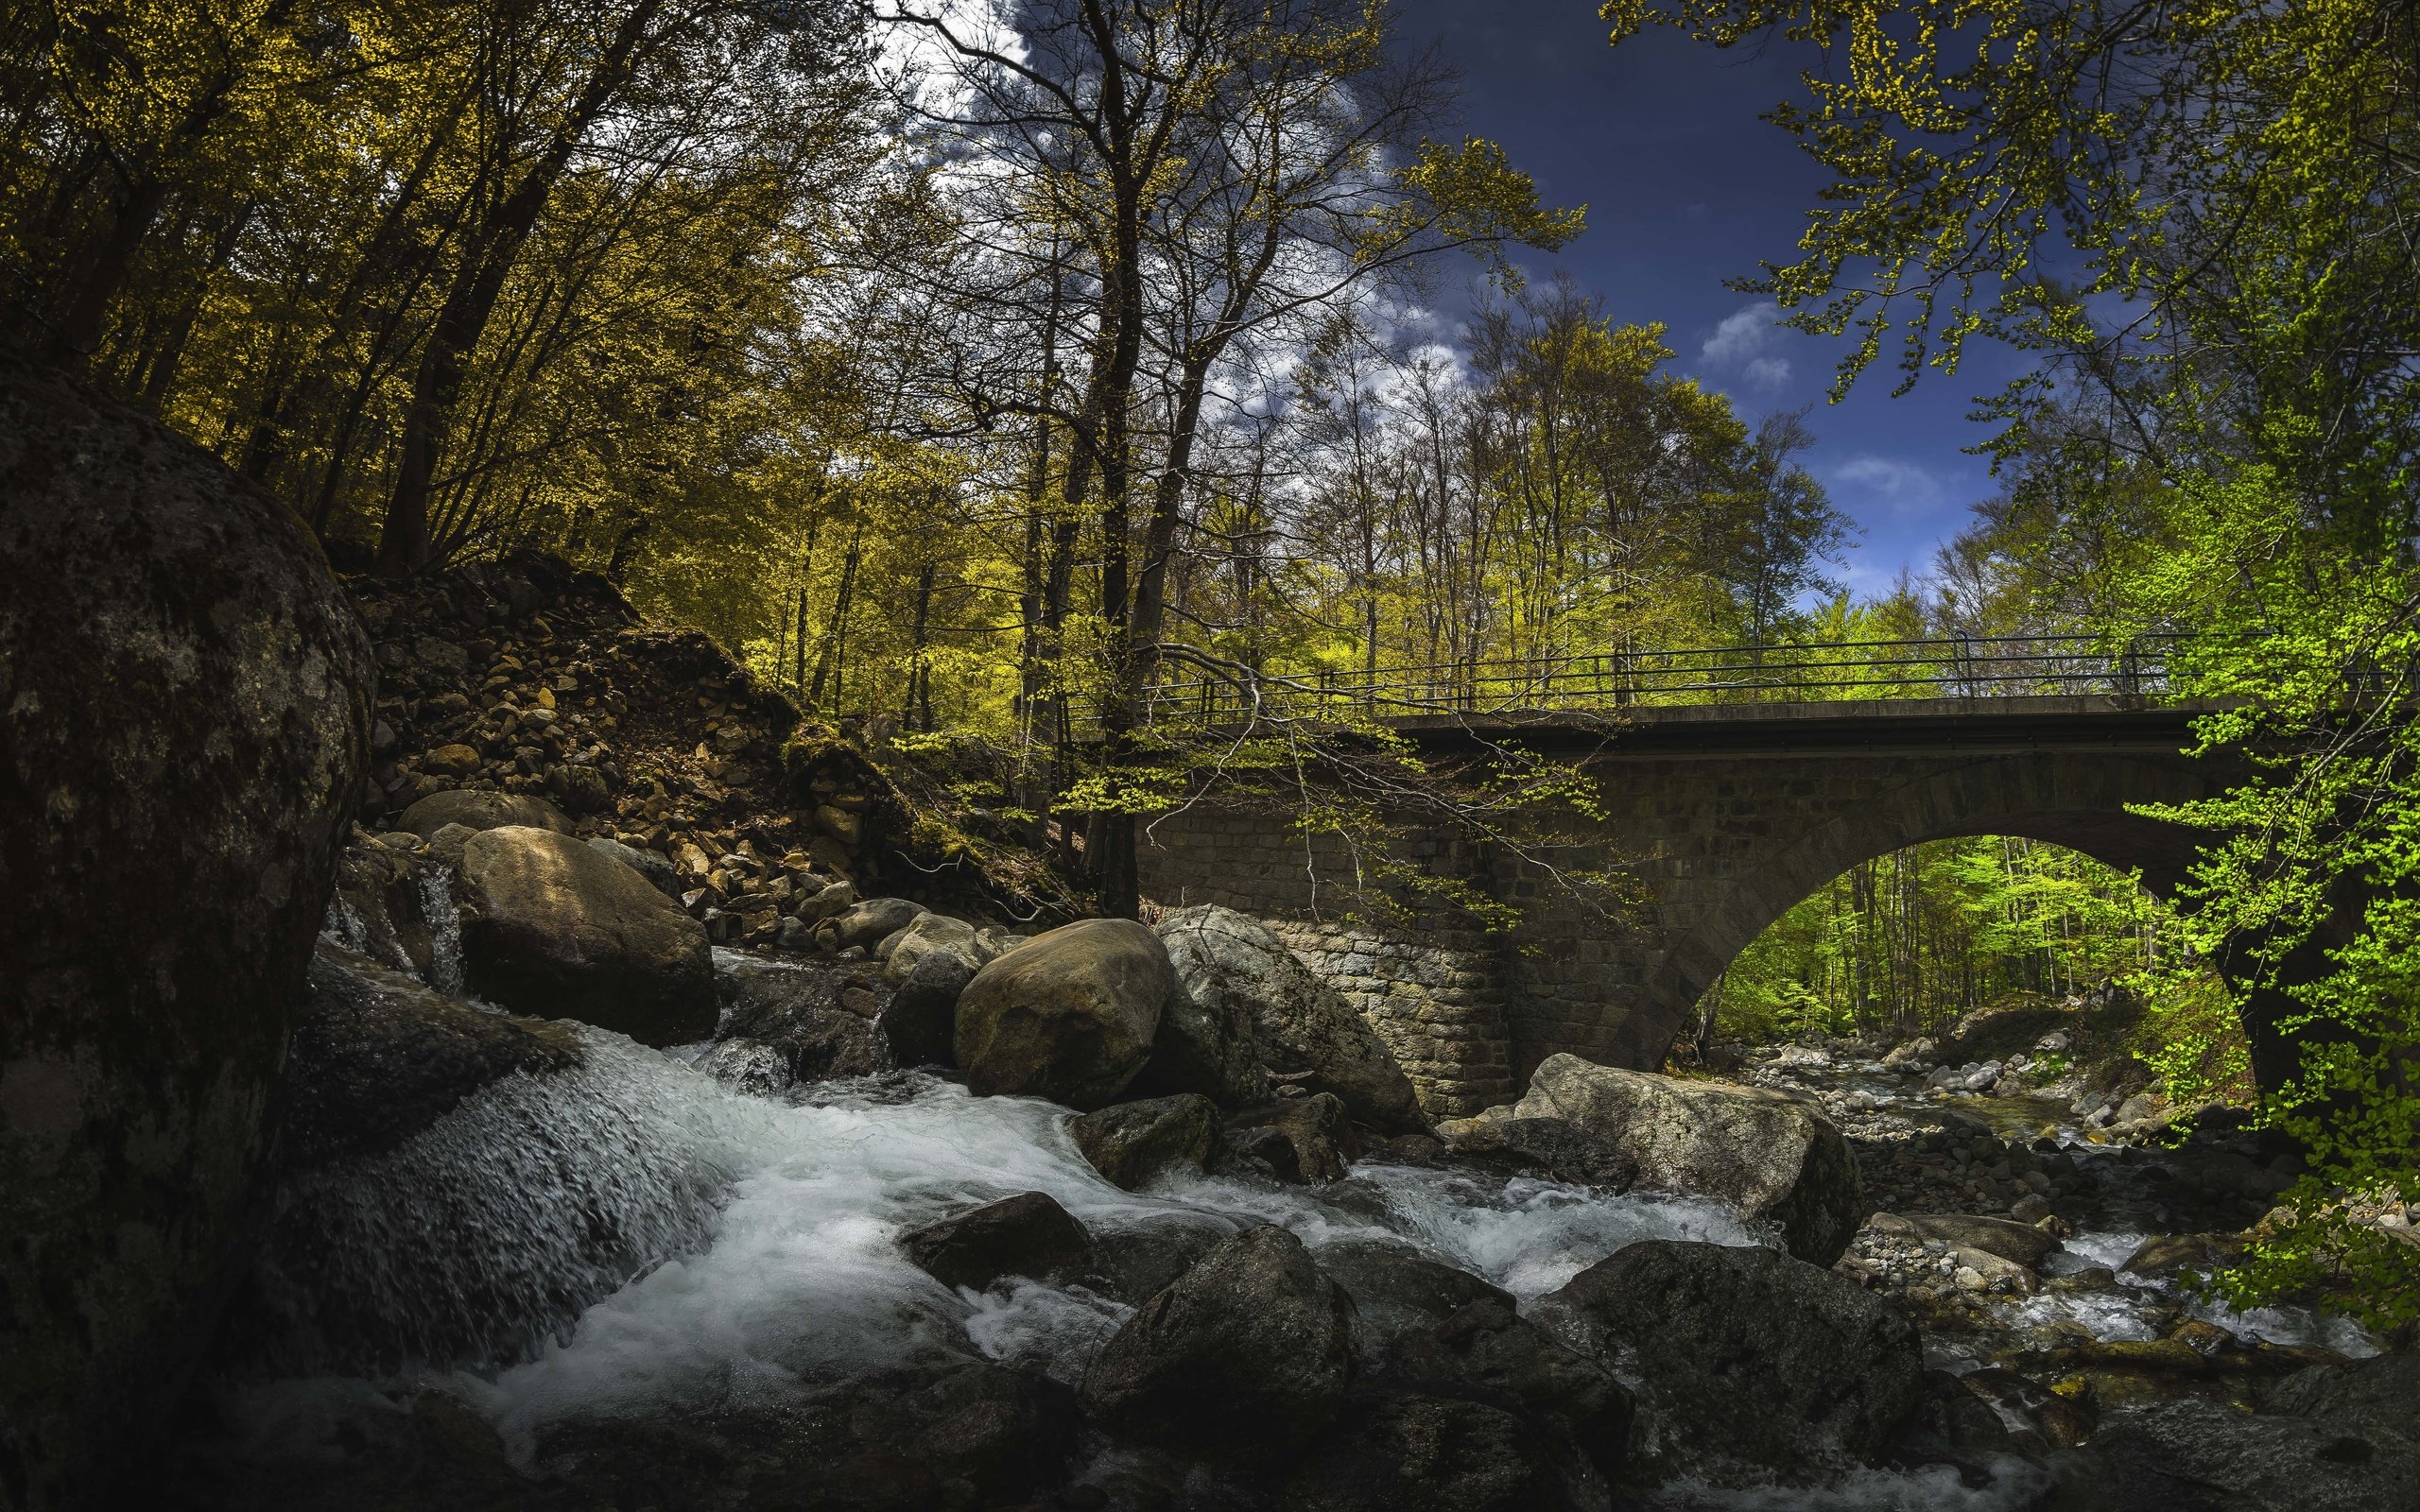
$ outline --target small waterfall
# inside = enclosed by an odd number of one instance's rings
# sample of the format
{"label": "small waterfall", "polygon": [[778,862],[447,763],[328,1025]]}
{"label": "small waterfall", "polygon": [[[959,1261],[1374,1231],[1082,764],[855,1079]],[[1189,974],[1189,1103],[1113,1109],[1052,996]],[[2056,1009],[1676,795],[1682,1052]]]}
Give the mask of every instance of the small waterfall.
{"label": "small waterfall", "polygon": [[453,896],[452,872],[443,865],[426,861],[416,868],[422,912],[433,943],[429,985],[440,991],[459,997],[465,989],[459,918]]}
{"label": "small waterfall", "polygon": [[307,1173],[287,1191],[260,1275],[262,1296],[281,1337],[264,1350],[279,1368],[376,1373],[412,1365],[504,1364],[524,1356],[549,1332],[667,1259],[705,1247],[729,1184],[733,1132],[716,1122],[729,1106],[682,1096],[683,1070],[621,1038],[590,1032],[582,1066],[536,1077],[516,1074],[484,1088],[397,1148],[361,1162]]}

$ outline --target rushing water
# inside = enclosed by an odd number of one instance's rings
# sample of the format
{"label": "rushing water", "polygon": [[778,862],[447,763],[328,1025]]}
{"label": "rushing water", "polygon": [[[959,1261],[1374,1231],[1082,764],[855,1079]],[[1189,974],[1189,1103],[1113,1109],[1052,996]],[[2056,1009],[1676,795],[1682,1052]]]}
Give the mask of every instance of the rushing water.
{"label": "rushing water", "polygon": [[[976,1351],[1074,1380],[1129,1308],[1082,1286],[1019,1281],[983,1295],[945,1287],[905,1261],[895,1242],[904,1230],[978,1203],[1029,1190],[1049,1193],[1111,1248],[1128,1231],[1177,1225],[1225,1232],[1254,1223],[1282,1224],[1313,1246],[1384,1236],[1409,1243],[1531,1300],[1627,1243],[1650,1237],[1755,1243],[1735,1216],[1705,1203],[1373,1163],[1321,1190],[1191,1174],[1137,1195],[1108,1185],[1072,1144],[1063,1109],[1037,1100],[975,1097],[959,1085],[919,1074],[817,1086],[782,1100],[736,1094],[682,1059],[587,1029],[588,1063],[577,1071],[495,1083],[392,1153],[297,1194],[278,1273],[288,1314],[311,1325],[307,1344],[338,1368],[388,1376],[444,1376],[521,1447],[545,1423],[576,1417],[641,1415],[721,1400],[757,1398],[883,1366]],[[356,1385],[257,1387],[240,1411],[255,1433],[313,1435],[365,1400]]]}

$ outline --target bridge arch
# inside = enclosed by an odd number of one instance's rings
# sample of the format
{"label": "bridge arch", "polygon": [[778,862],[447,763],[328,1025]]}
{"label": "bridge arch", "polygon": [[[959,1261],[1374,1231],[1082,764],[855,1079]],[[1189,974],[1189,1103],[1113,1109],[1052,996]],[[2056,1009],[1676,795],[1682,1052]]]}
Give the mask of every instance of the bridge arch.
{"label": "bridge arch", "polygon": [[2210,796],[2217,786],[2209,775],[2168,759],[2108,755],[2040,754],[2023,758],[2000,757],[1927,772],[1874,791],[1866,801],[1776,847],[1763,865],[1733,879],[1692,925],[1677,933],[1651,975],[1634,1027],[1637,1061],[1661,1061],[1703,994],[1744,950],[1794,906],[1851,868],[1885,854],[1931,841],[1984,835],[2008,835],[2059,845],[2122,871],[2137,871],[2154,895],[2172,897],[2197,852],[2190,829],[2129,812],[2132,805],[2187,801]]}

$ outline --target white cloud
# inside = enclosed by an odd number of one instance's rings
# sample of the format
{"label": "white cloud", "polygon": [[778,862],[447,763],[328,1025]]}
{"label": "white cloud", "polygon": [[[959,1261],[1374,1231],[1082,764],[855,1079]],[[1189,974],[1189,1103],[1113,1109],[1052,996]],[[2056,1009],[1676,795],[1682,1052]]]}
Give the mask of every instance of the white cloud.
{"label": "white cloud", "polygon": [[1949,493],[1943,480],[1923,465],[1898,458],[1869,453],[1857,455],[1830,471],[1829,480],[1837,496],[1845,492],[1850,498],[1837,501],[1854,506],[1858,497],[1906,516],[1929,511],[1946,501]]}
{"label": "white cloud", "polygon": [[1786,386],[1791,375],[1791,365],[1787,358],[1766,356],[1756,358],[1749,362],[1743,370],[1743,380],[1751,387],[1772,388],[1777,389]]}
{"label": "white cloud", "polygon": [[1723,318],[1702,347],[1700,356],[1703,361],[1723,368],[1751,366],[1777,342],[1781,330],[1777,323],[1780,312],[1775,302],[1768,301],[1747,306]]}

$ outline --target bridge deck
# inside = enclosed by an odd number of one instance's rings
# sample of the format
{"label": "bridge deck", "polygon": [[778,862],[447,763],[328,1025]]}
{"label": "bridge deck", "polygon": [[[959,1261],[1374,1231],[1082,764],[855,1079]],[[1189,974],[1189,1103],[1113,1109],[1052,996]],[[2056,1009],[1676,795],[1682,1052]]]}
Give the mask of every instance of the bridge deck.
{"label": "bridge deck", "polygon": [[1617,711],[1512,711],[1475,714],[1420,714],[1383,721],[1390,727],[1431,744],[1476,744],[1506,739],[1565,755],[1584,750],[1599,760],[1650,759],[1676,755],[1781,756],[1867,751],[1893,755],[2033,749],[2175,752],[2189,740],[2191,721],[2222,706],[2208,700],[2160,700],[2115,696],[2004,696],[1974,698],[1917,698],[1656,706]]}

